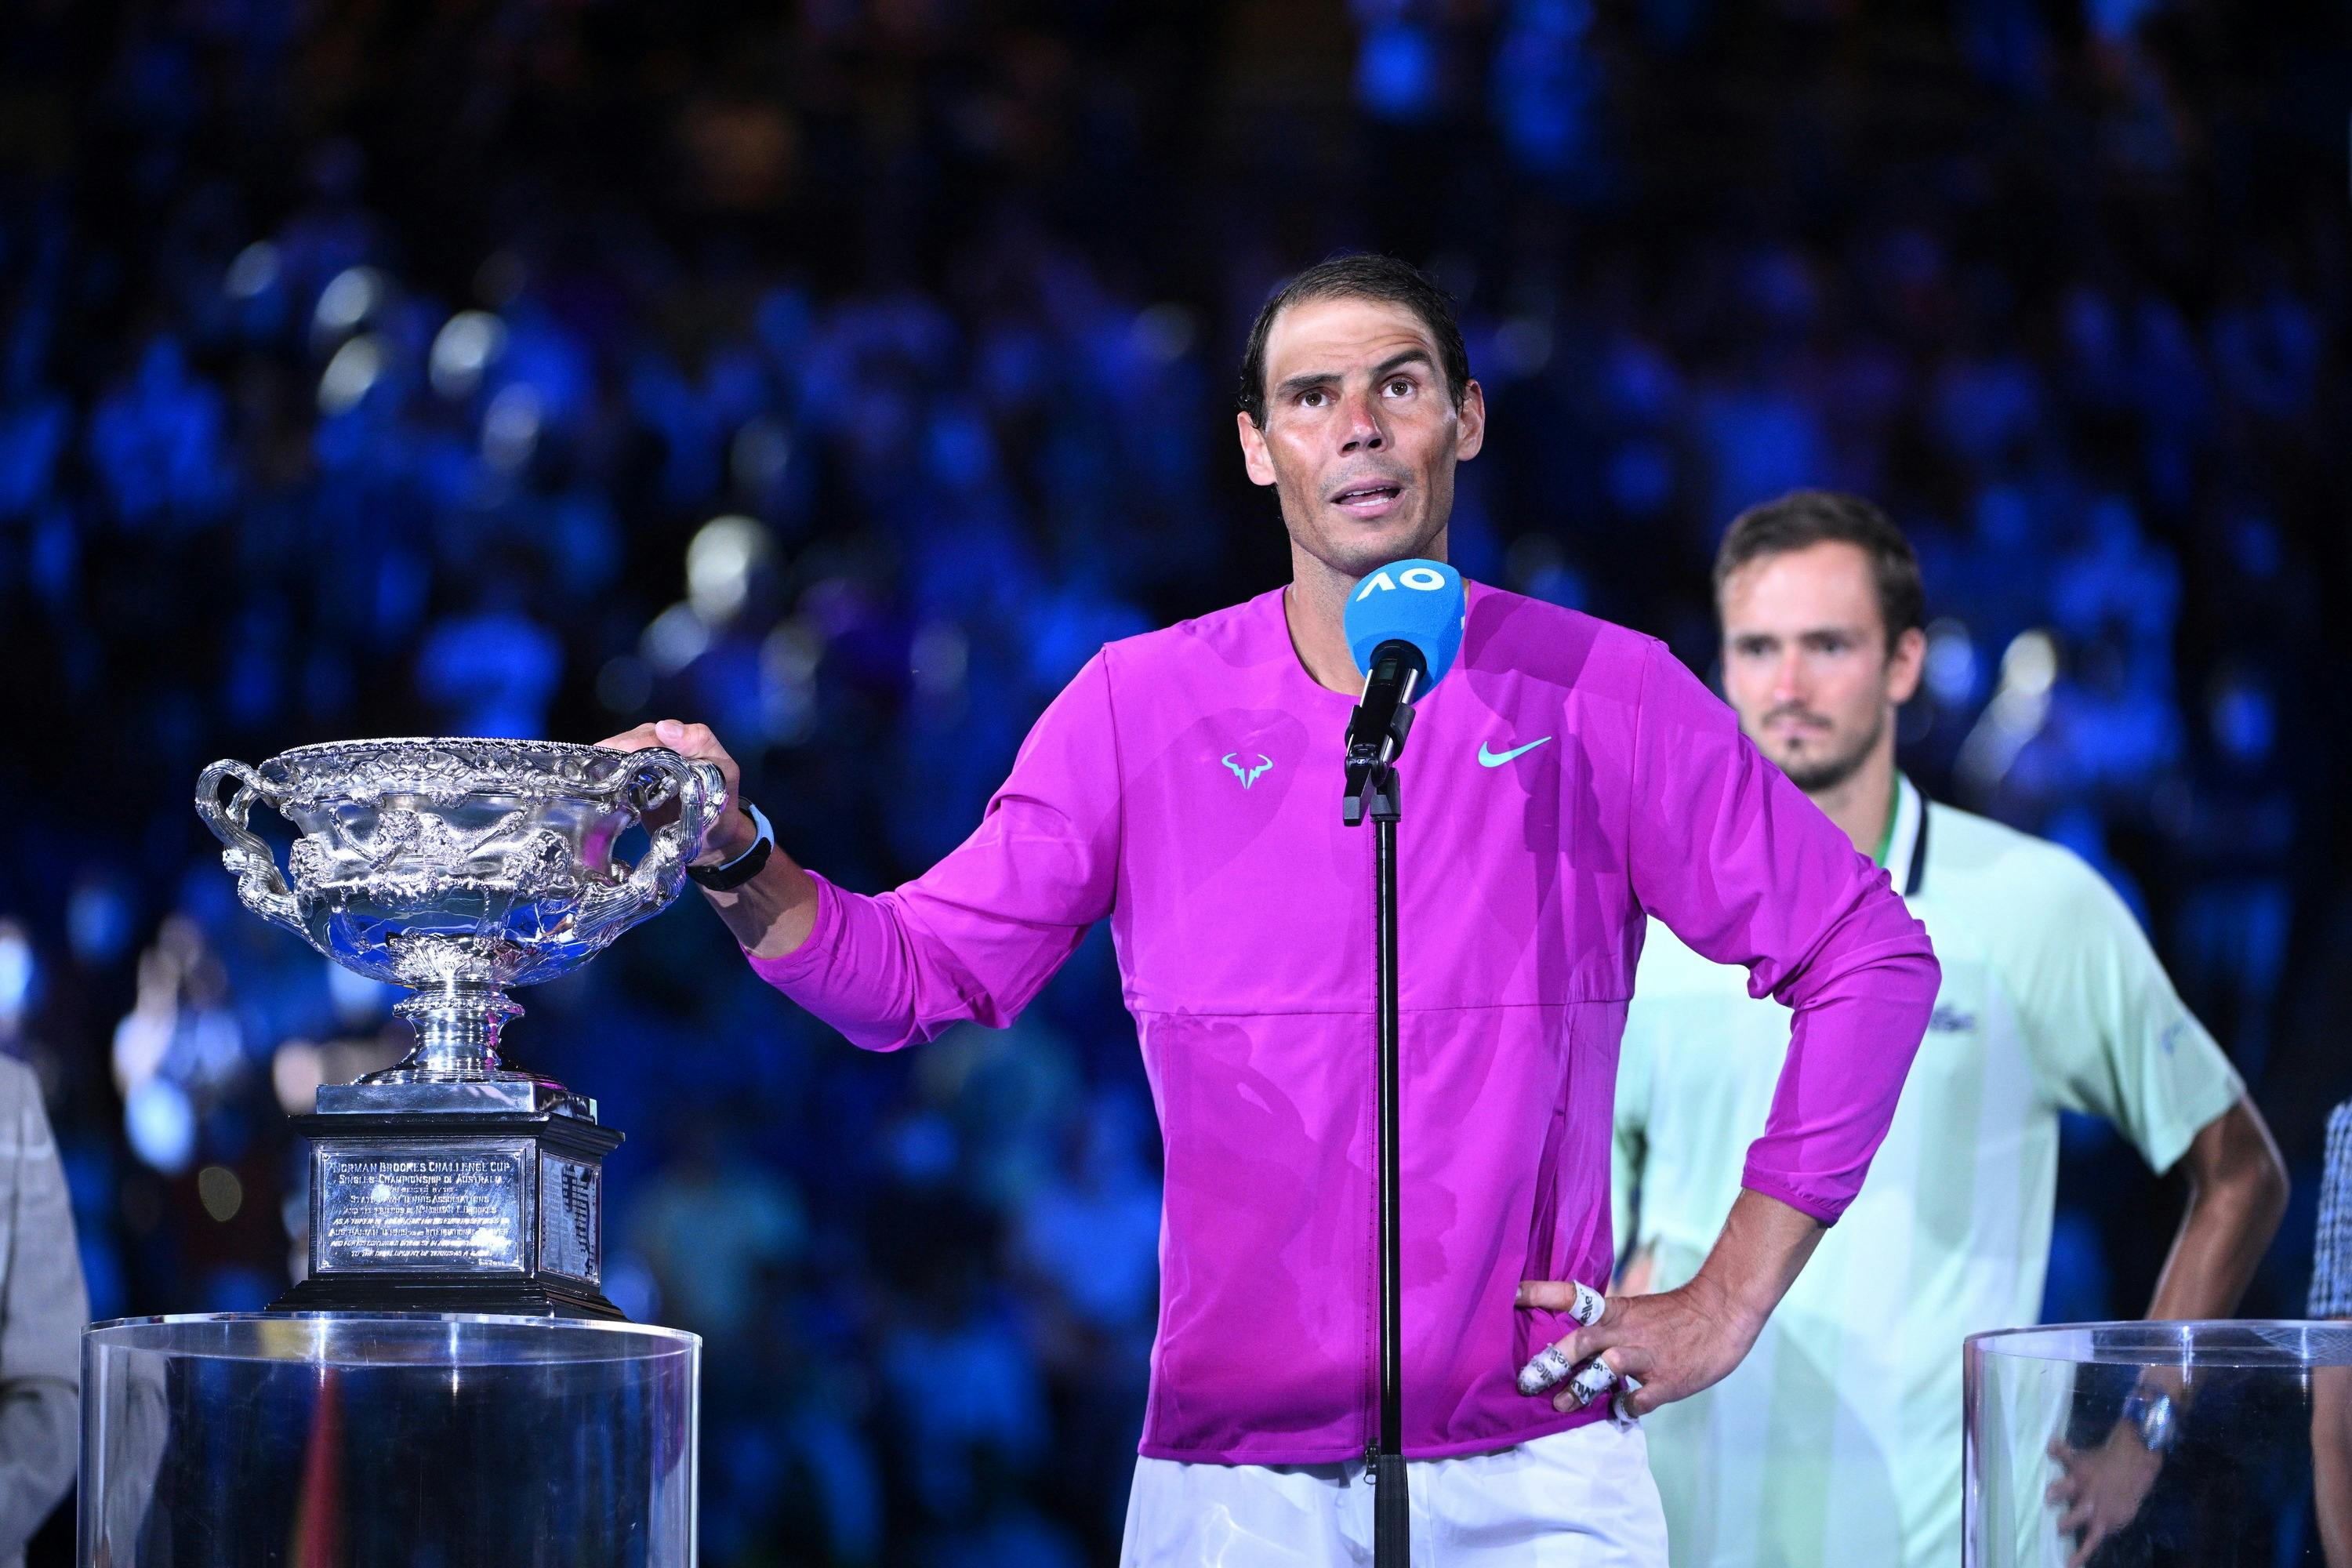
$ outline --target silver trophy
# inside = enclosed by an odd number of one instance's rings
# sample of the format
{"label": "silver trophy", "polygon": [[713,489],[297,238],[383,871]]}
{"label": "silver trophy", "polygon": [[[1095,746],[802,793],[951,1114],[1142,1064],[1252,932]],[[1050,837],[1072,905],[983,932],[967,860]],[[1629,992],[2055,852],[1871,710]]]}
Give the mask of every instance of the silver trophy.
{"label": "silver trophy", "polygon": [[[520,1012],[506,990],[572,971],[673,900],[726,795],[719,770],[660,749],[633,752],[521,740],[432,739],[327,743],[291,750],[256,766],[218,761],[200,776],[195,808],[222,843],[243,904],[350,969],[415,991],[394,1009],[415,1028],[415,1047],[395,1067],[318,1091],[315,1115],[295,1119],[310,1143],[309,1278],[278,1304],[288,1308],[464,1310],[619,1316],[601,1292],[601,1161],[622,1138],[597,1122],[594,1101],[499,1061],[501,1028]],[[268,844],[247,825],[256,801],[270,805],[299,830],[282,876]],[[614,858],[614,842],[634,825],[667,816],[633,868]]]}

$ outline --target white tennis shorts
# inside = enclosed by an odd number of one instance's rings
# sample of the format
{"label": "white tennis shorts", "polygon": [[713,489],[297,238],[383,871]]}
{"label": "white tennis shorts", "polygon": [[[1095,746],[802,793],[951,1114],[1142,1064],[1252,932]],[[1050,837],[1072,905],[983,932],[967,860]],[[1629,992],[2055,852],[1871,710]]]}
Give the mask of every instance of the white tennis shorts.
{"label": "white tennis shorts", "polygon": [[[1665,1527],[1641,1429],[1601,1421],[1495,1453],[1409,1462],[1412,1568],[1665,1568]],[[1139,1458],[1126,1521],[1121,1568],[1326,1568],[1372,1562],[1374,1490],[1363,1462],[1270,1467],[1183,1462]]]}

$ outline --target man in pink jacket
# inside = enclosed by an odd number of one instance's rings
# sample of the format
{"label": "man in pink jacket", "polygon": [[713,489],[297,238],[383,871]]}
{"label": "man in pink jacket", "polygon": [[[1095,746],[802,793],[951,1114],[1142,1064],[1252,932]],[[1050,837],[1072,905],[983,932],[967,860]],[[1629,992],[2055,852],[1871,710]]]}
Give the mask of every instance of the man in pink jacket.
{"label": "man in pink jacket", "polygon": [[[1891,1116],[1937,988],[1930,944],[1878,869],[1742,737],[1736,719],[1656,641],[1578,613],[1472,584],[1458,668],[1417,707],[1401,831],[1403,1409],[1417,1563],[1663,1563],[1664,1531],[1633,1416],[1715,1383],[1738,1363],[1822,1231],[1853,1198]],[[792,862],[747,809],[713,832],[697,875],[761,975],[864,1048],[895,1050],[964,1021],[1009,1024],[1099,919],[1109,920],[1167,1150],[1160,1322],[1124,1561],[1130,1564],[1332,1563],[1365,1551],[1371,1523],[1364,1458],[1377,1433],[1372,835],[1341,826],[1342,731],[1360,683],[1340,629],[1349,590],[1383,563],[1444,554],[1454,465],[1480,449],[1486,410],[1444,292],[1402,262],[1352,256],[1302,271],[1267,303],[1250,338],[1236,425],[1249,477],[1276,491],[1292,549],[1292,582],[1238,606],[1103,647],[1042,715],[973,836],[920,879],[877,897],[845,890]],[[1615,1058],[1646,916],[1792,1008],[1790,1051],[1767,1130],[1748,1152],[1743,1192],[1706,1266],[1679,1291],[1612,1300],[1582,1329],[1566,1309],[1612,1273],[1610,1146]],[[1519,1369],[1556,1340],[1569,1364],[1594,1357],[1640,1385],[1624,1402],[1519,1391]],[[607,743],[668,745],[734,767],[707,729],[663,721]]]}

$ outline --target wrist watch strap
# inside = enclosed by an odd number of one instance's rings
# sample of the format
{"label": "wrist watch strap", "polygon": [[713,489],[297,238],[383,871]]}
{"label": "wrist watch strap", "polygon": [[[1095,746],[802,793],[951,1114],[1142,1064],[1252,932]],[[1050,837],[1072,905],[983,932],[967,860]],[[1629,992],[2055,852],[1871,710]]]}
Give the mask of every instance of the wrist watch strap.
{"label": "wrist watch strap", "polygon": [[729,891],[750,880],[763,868],[773,849],[772,826],[756,805],[745,801],[741,808],[758,831],[753,845],[734,858],[713,867],[702,868],[688,865],[686,875],[698,886],[711,891]]}
{"label": "wrist watch strap", "polygon": [[2159,1389],[2136,1388],[2124,1404],[2123,1415],[2131,1424],[2141,1445],[2153,1453],[2161,1455],[2168,1451],[2178,1437],[2178,1405],[2170,1394]]}

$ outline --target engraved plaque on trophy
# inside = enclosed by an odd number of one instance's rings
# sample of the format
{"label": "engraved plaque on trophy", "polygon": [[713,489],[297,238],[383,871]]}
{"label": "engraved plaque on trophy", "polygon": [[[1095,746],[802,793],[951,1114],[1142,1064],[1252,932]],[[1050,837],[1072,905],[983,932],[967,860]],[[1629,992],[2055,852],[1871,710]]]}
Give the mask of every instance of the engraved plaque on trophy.
{"label": "engraved plaque on trophy", "polygon": [[[563,974],[672,900],[725,794],[719,770],[659,749],[631,752],[548,742],[453,739],[347,742],[296,748],[259,765],[217,762],[199,779],[196,809],[218,837],[245,906],[356,972],[415,991],[394,1009],[415,1027],[416,1046],[395,1068],[319,1090],[314,1113],[294,1119],[310,1146],[309,1277],[276,1304],[284,1309],[464,1310],[619,1317],[601,1290],[602,1162],[622,1137],[598,1121],[595,1102],[547,1079],[501,1067],[498,1046],[504,1023],[521,1013],[504,989]],[[274,807],[300,831],[284,873],[247,821],[256,800]],[[670,811],[633,869],[613,859],[614,841],[641,819]]]}
{"label": "engraved plaque on trophy", "polygon": [[532,1150],[528,1138],[473,1140],[322,1140],[315,1148],[311,1194],[315,1274],[464,1270],[520,1274],[525,1272],[523,1212]]}

